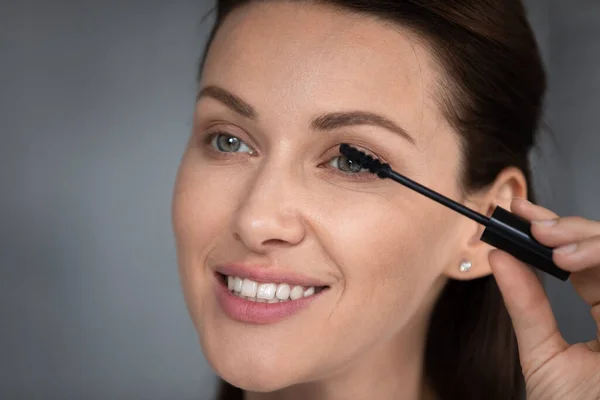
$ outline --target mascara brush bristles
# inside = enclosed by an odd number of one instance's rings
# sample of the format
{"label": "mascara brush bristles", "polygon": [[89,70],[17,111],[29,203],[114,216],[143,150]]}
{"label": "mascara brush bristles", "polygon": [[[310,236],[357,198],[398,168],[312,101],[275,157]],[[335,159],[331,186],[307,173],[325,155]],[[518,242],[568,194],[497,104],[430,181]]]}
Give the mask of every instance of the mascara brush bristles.
{"label": "mascara brush bristles", "polygon": [[363,152],[358,150],[347,144],[341,144],[340,147],[340,152],[347,157],[352,160],[356,162],[364,168],[381,178],[385,178],[389,177],[388,171],[392,170],[388,164],[382,163],[378,160],[368,155]]}

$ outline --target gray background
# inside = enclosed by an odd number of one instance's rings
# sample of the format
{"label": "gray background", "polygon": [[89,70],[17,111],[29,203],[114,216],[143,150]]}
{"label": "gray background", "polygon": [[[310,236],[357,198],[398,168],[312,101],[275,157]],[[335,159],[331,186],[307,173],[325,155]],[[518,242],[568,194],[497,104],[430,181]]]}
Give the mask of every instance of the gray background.
{"label": "gray background", "polygon": [[[170,202],[175,173],[191,126],[197,61],[212,20],[200,21],[212,3],[204,1],[45,1],[3,0],[0,5],[0,399],[209,399],[214,390],[213,377],[204,361],[180,292],[170,222]],[[550,129],[535,160],[537,184],[541,202],[562,214],[577,214],[600,220],[599,198],[600,146],[600,2],[594,0],[530,1],[531,19],[542,47],[550,78],[550,94],[546,119]],[[568,285],[549,278],[548,291],[565,336],[570,342],[593,339],[595,329],[587,308]]]}

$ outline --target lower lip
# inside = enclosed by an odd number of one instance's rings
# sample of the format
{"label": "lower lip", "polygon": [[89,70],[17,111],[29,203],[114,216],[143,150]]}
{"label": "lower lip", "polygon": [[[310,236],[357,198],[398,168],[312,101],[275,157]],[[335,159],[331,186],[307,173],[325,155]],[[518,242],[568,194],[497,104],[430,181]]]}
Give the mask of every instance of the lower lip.
{"label": "lower lip", "polygon": [[328,289],[325,289],[320,292],[310,296],[299,299],[276,303],[262,303],[250,301],[236,296],[229,290],[223,281],[221,276],[217,277],[216,291],[218,303],[226,314],[231,318],[237,321],[255,324],[273,324],[291,316],[301,311]]}

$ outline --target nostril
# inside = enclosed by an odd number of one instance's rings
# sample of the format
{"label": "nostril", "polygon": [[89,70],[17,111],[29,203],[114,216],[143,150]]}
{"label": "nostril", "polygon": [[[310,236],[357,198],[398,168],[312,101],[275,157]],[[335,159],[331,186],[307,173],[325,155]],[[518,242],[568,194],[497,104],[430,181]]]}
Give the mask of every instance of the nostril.
{"label": "nostril", "polygon": [[262,244],[266,246],[283,246],[290,245],[287,241],[279,239],[270,239],[263,241],[263,243]]}

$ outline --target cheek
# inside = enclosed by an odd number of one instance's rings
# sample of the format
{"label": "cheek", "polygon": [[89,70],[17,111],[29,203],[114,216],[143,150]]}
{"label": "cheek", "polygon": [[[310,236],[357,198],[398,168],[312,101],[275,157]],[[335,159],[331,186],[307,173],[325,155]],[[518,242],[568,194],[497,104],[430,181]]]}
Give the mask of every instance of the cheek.
{"label": "cheek", "polygon": [[213,278],[204,267],[207,256],[226,228],[235,207],[237,195],[229,189],[236,186],[217,173],[211,172],[194,159],[194,153],[189,150],[183,159],[177,175],[172,203],[172,221],[176,247],[179,274],[184,296],[193,320],[198,328],[204,309],[205,298],[210,291],[210,285]]}
{"label": "cheek", "polygon": [[434,261],[438,253],[431,246],[438,246],[445,236],[442,220],[445,211],[436,204],[409,192],[408,198],[404,193],[393,198],[378,196],[380,200],[367,202],[337,207],[337,211],[332,210],[328,231],[333,232],[340,246],[343,257],[338,264],[344,269],[343,274],[348,281],[363,279],[385,285],[392,285],[421,279],[439,271],[439,266]]}
{"label": "cheek", "polygon": [[193,152],[188,150],[179,169],[174,191],[172,211],[173,227],[178,249],[184,256],[196,255],[207,249],[211,241],[215,238],[217,233],[222,232],[237,203],[237,199],[239,195],[235,189],[240,186],[231,180],[231,174],[224,175],[203,165],[195,159]]}
{"label": "cheek", "polygon": [[[410,202],[400,198],[369,209],[369,218],[354,221],[363,227],[353,231],[362,233],[349,237],[346,255],[344,275],[347,279],[348,303],[346,307],[354,315],[360,315],[360,323],[347,340],[356,341],[363,337],[371,338],[373,346],[399,334],[409,334],[407,326],[421,325],[428,316],[429,307],[433,305],[441,287],[444,271],[456,254],[457,233],[453,227],[459,217],[432,201],[410,194]],[[407,204],[401,208],[397,205]]]}
{"label": "cheek", "polygon": [[[445,254],[442,250],[445,246],[445,235],[435,222],[435,210],[429,210],[427,217],[406,213],[388,214],[382,217],[377,226],[378,234],[367,247],[370,254],[360,255],[366,268],[356,265],[356,279],[363,298],[371,298],[383,318],[391,322],[390,329],[400,329],[421,307],[429,298],[432,288],[443,270]],[[368,286],[358,282],[369,282]],[[364,315],[369,315],[366,309]]]}
{"label": "cheek", "polygon": [[[340,286],[337,301],[327,325],[328,332],[335,332],[336,343],[330,346],[337,352],[328,358],[340,363],[351,360],[401,331],[412,321],[421,317],[420,310],[435,294],[433,290],[443,267],[442,257],[436,249],[446,238],[437,219],[441,211],[425,201],[419,204],[420,210],[417,214],[396,206],[403,201],[383,201],[376,204],[340,205],[336,212],[332,209],[321,237],[330,240],[322,243],[341,270],[343,281]],[[324,232],[335,232],[329,238]]]}

